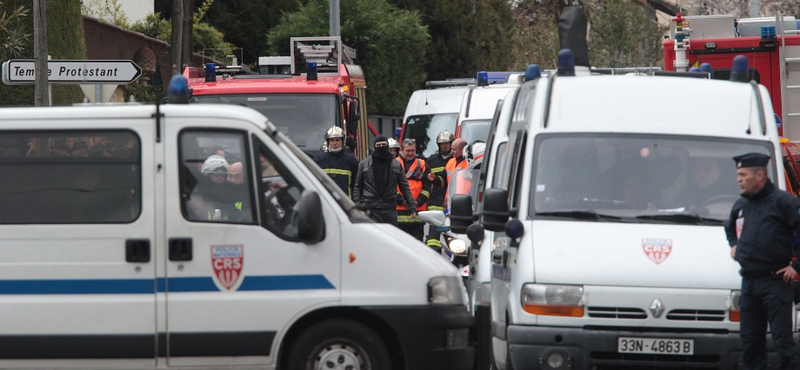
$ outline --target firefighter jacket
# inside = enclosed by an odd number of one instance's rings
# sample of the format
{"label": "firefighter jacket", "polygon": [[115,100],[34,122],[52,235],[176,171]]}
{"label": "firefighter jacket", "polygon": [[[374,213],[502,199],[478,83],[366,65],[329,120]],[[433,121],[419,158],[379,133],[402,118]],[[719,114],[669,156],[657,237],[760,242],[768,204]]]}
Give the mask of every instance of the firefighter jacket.
{"label": "firefighter jacket", "polygon": [[447,175],[446,174],[445,167],[448,161],[451,157],[445,158],[438,151],[429,157],[427,161],[427,165],[430,172],[434,174],[436,177],[432,184],[431,190],[428,202],[428,210],[443,210],[446,188]]}
{"label": "firefighter jacket", "polygon": [[[415,200],[417,212],[427,210],[427,203],[430,196],[430,183],[427,178],[429,172],[424,159],[416,158],[410,161],[406,161],[402,156],[395,159],[402,167],[409,185],[410,190]],[[403,211],[408,210],[405,203],[397,205],[397,211]],[[398,187],[397,192],[398,198],[403,195]],[[401,222],[399,218],[397,222]]]}
{"label": "firefighter jacket", "polygon": [[411,193],[402,166],[395,160],[390,161],[391,168],[390,171],[389,186],[379,191],[372,168],[373,158],[371,155],[359,163],[353,191],[353,202],[360,203],[363,209],[381,208],[390,209],[396,209],[396,202],[397,188],[399,187],[410,210],[416,211],[414,198]]}
{"label": "firefighter jacket", "polygon": [[352,197],[352,192],[355,182],[356,172],[358,169],[358,161],[354,155],[344,150],[342,150],[336,153],[332,152],[324,152],[317,155],[314,159],[318,166],[350,197]]}

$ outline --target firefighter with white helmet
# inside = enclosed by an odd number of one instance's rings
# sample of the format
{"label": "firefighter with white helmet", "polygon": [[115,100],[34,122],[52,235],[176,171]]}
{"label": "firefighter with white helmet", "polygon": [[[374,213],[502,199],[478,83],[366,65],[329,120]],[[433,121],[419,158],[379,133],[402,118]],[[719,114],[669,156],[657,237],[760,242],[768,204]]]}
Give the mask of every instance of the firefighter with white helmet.
{"label": "firefighter with white helmet", "polygon": [[397,140],[393,138],[388,138],[388,147],[389,152],[393,154],[396,157],[398,157],[400,150],[400,146]]}
{"label": "firefighter with white helmet", "polygon": [[334,127],[327,130],[324,136],[326,142],[327,150],[317,155],[314,159],[317,164],[348,196],[352,196],[352,191],[356,172],[358,168],[358,161],[353,154],[344,149],[345,133],[341,127]]}
{"label": "firefighter with white helmet", "polygon": [[[430,197],[428,201],[428,210],[444,210],[444,200],[445,200],[447,176],[445,169],[447,162],[452,156],[451,146],[455,138],[454,134],[446,130],[439,133],[436,137],[436,142],[438,146],[438,150],[427,159],[427,164],[430,170],[428,177],[431,185]],[[435,228],[431,227],[428,234],[426,244],[438,253],[442,252],[441,251],[440,233]]]}

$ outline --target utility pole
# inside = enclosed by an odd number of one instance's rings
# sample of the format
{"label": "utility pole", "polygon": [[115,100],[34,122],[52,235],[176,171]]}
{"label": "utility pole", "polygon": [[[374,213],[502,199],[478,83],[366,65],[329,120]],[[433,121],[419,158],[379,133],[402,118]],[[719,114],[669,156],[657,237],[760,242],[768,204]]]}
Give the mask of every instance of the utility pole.
{"label": "utility pole", "polygon": [[46,17],[45,6],[46,8],[45,0],[34,0],[33,4],[34,10],[34,62],[35,85],[35,106],[49,106],[50,102],[48,78],[48,59],[47,36]]}
{"label": "utility pole", "polygon": [[330,17],[329,22],[329,30],[330,36],[340,36],[340,23],[339,0],[329,0],[329,8],[330,6],[329,13]]}
{"label": "utility pole", "polygon": [[183,28],[181,34],[182,38],[181,47],[182,45],[181,57],[182,67],[179,73],[183,73],[183,66],[192,66],[193,44],[193,22],[194,0],[183,0],[183,6],[184,4],[182,23]]}
{"label": "utility pole", "polygon": [[184,4],[184,0],[173,0],[172,12],[171,16],[172,22],[172,30],[170,50],[170,58],[171,66],[170,75],[181,74],[182,72],[182,49],[183,35]]}

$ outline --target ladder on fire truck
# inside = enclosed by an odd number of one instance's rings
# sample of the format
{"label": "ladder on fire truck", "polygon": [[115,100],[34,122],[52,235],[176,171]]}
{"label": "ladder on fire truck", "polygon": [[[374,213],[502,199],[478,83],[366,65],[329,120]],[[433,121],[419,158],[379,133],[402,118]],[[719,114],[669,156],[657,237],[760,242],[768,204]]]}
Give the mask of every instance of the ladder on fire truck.
{"label": "ladder on fire truck", "polygon": [[779,54],[781,95],[782,117],[783,136],[795,141],[800,140],[800,46],[786,46],[786,36],[795,35],[800,35],[800,30],[786,30],[784,27],[784,17],[782,11],[776,18],[776,33],[781,37],[781,41],[779,45]]}

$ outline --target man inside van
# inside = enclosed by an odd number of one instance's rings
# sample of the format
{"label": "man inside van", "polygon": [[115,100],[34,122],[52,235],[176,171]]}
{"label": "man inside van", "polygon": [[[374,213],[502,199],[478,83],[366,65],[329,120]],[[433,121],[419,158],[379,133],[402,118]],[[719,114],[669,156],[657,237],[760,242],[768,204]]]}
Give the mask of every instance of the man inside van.
{"label": "man inside van", "polygon": [[768,369],[766,338],[768,323],[774,345],[778,353],[778,369],[796,369],[798,365],[798,351],[793,339],[792,323],[795,312],[791,282],[800,268],[800,261],[792,261],[792,236],[800,230],[800,199],[776,188],[767,176],[767,167],[770,157],[760,153],[749,153],[734,157],[741,196],[733,206],[729,218],[725,224],[725,232],[731,248],[731,257],[740,263],[742,280],[740,303],[740,334],[743,350],[742,360],[745,369]]}

